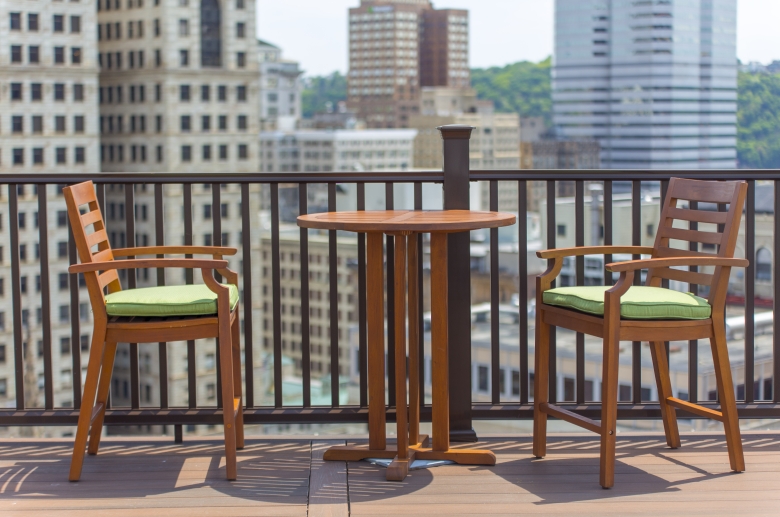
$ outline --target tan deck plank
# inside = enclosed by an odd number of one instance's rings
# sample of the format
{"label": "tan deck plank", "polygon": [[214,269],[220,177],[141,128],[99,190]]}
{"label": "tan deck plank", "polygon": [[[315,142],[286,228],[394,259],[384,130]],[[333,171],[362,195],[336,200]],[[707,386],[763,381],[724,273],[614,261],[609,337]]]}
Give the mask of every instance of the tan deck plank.
{"label": "tan deck plank", "polygon": [[326,449],[335,445],[346,445],[344,440],[332,441],[313,441],[311,448],[311,474],[309,492],[309,510],[308,517],[349,517],[349,501],[347,479],[347,466],[345,462],[324,461],[323,456]]}

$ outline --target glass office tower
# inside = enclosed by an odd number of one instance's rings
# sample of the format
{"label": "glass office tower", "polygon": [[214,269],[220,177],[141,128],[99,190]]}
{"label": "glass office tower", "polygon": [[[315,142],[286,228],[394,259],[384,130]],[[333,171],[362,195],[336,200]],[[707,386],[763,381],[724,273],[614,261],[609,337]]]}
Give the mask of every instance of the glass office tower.
{"label": "glass office tower", "polygon": [[737,61],[736,54],[736,0],[556,0],[553,79],[554,123],[560,137],[568,139],[595,139],[600,142],[602,168],[617,169],[655,168],[664,169],[735,168],[736,164]]}

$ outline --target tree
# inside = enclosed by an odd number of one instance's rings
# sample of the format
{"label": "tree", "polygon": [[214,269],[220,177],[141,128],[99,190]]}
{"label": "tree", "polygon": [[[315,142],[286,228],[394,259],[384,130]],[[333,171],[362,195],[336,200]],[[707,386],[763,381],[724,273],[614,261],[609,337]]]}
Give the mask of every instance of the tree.
{"label": "tree", "polygon": [[493,67],[485,69],[472,69],[471,73],[472,83],[478,94],[478,98],[493,101],[498,112],[516,113],[524,117],[539,116],[544,117],[549,125],[552,119],[551,80],[550,74],[551,66],[551,57],[543,61],[536,63],[525,61],[512,64],[502,67]]}
{"label": "tree", "polygon": [[304,117],[309,118],[318,112],[325,112],[329,104],[334,110],[340,101],[345,101],[347,97],[347,78],[338,72],[334,72],[328,76],[307,78],[305,82],[305,86],[302,96],[302,109]]}
{"label": "tree", "polygon": [[741,167],[762,169],[767,168],[780,168],[780,74],[762,74],[740,73],[738,80],[738,138],[737,149],[739,163]]}

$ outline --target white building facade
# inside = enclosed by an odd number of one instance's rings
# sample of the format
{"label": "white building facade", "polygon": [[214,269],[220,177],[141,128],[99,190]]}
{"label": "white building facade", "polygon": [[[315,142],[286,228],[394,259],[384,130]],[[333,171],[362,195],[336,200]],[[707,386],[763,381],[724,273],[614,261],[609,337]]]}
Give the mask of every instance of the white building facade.
{"label": "white building facade", "polygon": [[554,123],[559,136],[568,139],[595,139],[600,143],[602,168],[616,169],[654,168],[673,169],[732,168],[736,165],[737,60],[736,55],[736,0],[677,0],[630,2],[619,0],[556,0],[553,84]]}
{"label": "white building facade", "polygon": [[261,129],[265,131],[282,130],[288,131],[297,129],[302,115],[302,99],[303,85],[301,77],[303,73],[298,62],[283,59],[281,49],[265,41],[258,40],[258,54],[260,70],[260,119]]}

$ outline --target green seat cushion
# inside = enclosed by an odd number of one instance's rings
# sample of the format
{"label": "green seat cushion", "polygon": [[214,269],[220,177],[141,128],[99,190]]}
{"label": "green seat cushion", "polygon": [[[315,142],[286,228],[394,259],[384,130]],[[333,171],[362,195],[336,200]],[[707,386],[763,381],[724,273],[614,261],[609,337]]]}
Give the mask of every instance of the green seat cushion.
{"label": "green seat cushion", "polygon": [[[711,316],[711,307],[706,300],[695,295],[657,287],[633,286],[621,297],[621,317],[628,319],[651,320],[659,319],[663,320],[668,319],[697,320],[706,319]],[[612,286],[579,286],[552,289],[543,293],[543,300],[545,304],[569,308],[591,314],[604,316],[604,302],[605,292]]]}
{"label": "green seat cushion", "polygon": [[[105,297],[107,315],[114,316],[161,317],[211,315],[217,314],[217,295],[205,285],[178,285],[124,290],[110,294]],[[229,288],[231,310],[236,306],[239,297],[238,288],[234,285],[222,284]]]}

